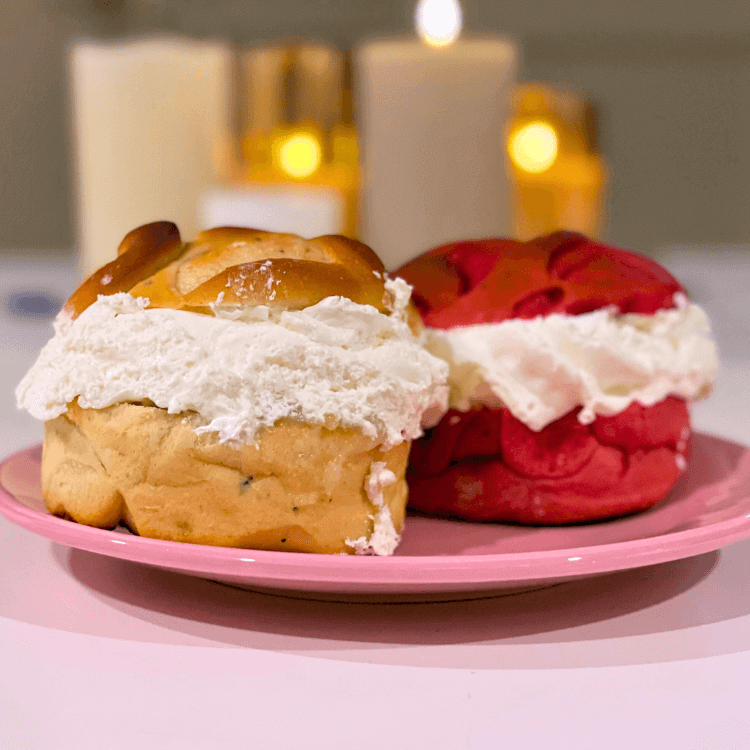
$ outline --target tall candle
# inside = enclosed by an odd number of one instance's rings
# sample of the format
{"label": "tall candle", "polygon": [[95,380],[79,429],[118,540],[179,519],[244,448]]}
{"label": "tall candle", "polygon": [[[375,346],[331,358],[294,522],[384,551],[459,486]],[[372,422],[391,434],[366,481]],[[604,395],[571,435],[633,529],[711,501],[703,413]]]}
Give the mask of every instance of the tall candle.
{"label": "tall candle", "polygon": [[116,257],[117,246],[125,234],[136,226],[155,220],[173,220],[185,236],[192,236],[198,228],[198,197],[216,180],[215,153],[226,133],[229,89],[230,52],[224,45],[173,39],[152,39],[121,42],[79,42],[73,47],[71,59],[74,145],[76,166],[80,260],[84,276]]}
{"label": "tall candle", "polygon": [[506,131],[516,70],[517,50],[514,43],[505,39],[461,40],[443,47],[431,47],[419,41],[380,41],[365,45],[359,52],[358,109],[363,186],[360,219],[360,235],[382,257],[387,268],[395,268],[431,247],[458,239],[506,235],[511,231],[512,194],[506,152]]}

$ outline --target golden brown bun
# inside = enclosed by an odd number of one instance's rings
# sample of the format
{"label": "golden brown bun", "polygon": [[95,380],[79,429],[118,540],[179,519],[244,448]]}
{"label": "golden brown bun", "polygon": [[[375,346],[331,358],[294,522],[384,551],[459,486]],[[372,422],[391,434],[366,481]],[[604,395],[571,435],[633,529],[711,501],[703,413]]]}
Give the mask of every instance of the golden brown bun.
{"label": "golden brown bun", "polygon": [[[123,521],[138,534],[161,539],[224,546],[327,553],[354,551],[344,540],[371,536],[376,509],[366,494],[366,482],[375,462],[384,461],[398,480],[382,489],[396,529],[402,529],[407,493],[404,477],[409,448],[408,441],[385,452],[381,443],[355,431],[282,421],[260,433],[257,443],[239,448],[219,444],[216,434],[197,435],[195,414],[169,414],[164,409],[138,404],[120,404],[101,410],[85,410],[71,403],[66,414],[46,423],[42,471],[43,495],[50,511],[84,524],[107,528]],[[308,240],[295,236],[227,226],[205,231],[185,245],[175,224],[160,221],[131,231],[122,242],[116,259],[89,277],[66,303],[64,311],[74,319],[100,296],[122,292],[150,299],[150,307],[166,307],[211,315],[211,304],[302,309],[331,296],[343,296],[389,313],[394,304],[385,286],[384,266],[369,247],[343,236],[326,236]],[[410,308],[410,324],[421,326],[417,310]]]}
{"label": "golden brown bun", "polygon": [[168,222],[157,222],[137,228],[128,234],[118,248],[118,258],[92,274],[70,298],[63,309],[74,319],[100,296],[129,291],[134,296],[148,298],[152,307],[165,307],[210,313],[209,304],[220,301],[225,304],[249,306],[265,305],[287,309],[302,309],[331,296],[345,296],[360,304],[370,304],[385,313],[391,309],[391,296],[384,288],[384,267],[373,251],[364,244],[342,236],[323,236],[308,240],[289,234],[280,234],[245,228],[221,227],[203,231],[190,243],[182,243],[177,226]]}
{"label": "golden brown bun", "polygon": [[376,441],[355,430],[333,429],[283,421],[261,433],[257,444],[234,448],[218,443],[215,433],[198,435],[192,430],[192,415],[169,414],[162,408],[135,404],[119,404],[102,410],[84,409],[72,404],[67,413],[46,423],[42,473],[43,494],[50,512],[84,524],[110,529],[122,520],[137,534],[159,539],[231,547],[325,553],[353,552],[345,540],[371,536],[376,509],[364,490],[373,462],[384,462],[398,480],[381,488],[397,531],[402,530],[407,492],[404,476],[409,448],[407,441],[386,451]]}

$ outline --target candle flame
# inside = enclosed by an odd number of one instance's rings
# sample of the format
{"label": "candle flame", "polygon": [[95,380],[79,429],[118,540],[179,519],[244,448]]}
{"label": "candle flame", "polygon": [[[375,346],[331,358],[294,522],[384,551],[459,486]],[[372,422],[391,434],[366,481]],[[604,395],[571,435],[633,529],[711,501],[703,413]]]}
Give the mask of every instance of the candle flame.
{"label": "candle flame", "polygon": [[300,132],[284,137],[278,145],[277,156],[277,162],[282,171],[294,178],[300,179],[308,177],[315,173],[321,165],[322,159],[322,150],[318,140],[312,133]]}
{"label": "candle flame", "polygon": [[462,15],[461,6],[458,0],[419,0],[415,12],[415,22],[417,33],[428,45],[438,47],[446,46],[454,42],[460,34],[462,23]]}
{"label": "candle flame", "polygon": [[532,173],[541,173],[549,169],[557,158],[558,150],[558,136],[553,126],[542,120],[535,120],[524,125],[513,132],[510,137],[508,146],[511,159],[522,170]]}

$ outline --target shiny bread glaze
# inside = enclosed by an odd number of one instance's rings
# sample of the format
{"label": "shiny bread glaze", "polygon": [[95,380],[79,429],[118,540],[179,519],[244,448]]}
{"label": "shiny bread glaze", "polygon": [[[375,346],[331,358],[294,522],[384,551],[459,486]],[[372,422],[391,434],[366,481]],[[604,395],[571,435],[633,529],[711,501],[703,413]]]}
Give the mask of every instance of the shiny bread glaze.
{"label": "shiny bread glaze", "polygon": [[92,274],[66,302],[62,312],[74,320],[100,296],[124,292],[148,299],[151,307],[182,309],[209,314],[211,305],[220,304],[243,306],[265,305],[285,309],[302,309],[331,296],[344,296],[357,303],[371,305],[383,313],[392,310],[392,296],[385,288],[384,266],[372,250],[361,242],[337,235],[327,235],[307,240],[297,236],[239,227],[218,227],[201,232],[190,242],[183,242],[175,223],[161,221],[141,226],[128,233],[119,246],[117,258]]}

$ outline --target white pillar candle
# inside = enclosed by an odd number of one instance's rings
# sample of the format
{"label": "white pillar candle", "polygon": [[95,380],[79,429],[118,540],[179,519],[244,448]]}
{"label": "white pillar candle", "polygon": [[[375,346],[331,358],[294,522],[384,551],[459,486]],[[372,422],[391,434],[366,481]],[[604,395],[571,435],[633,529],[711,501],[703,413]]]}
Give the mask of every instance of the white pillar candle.
{"label": "white pillar candle", "polygon": [[511,215],[512,193],[506,158],[506,129],[516,71],[517,47],[509,40],[460,40],[445,47],[431,47],[417,40],[376,42],[365,45],[358,54],[358,123],[360,131],[363,188],[360,213],[360,235],[382,258],[387,268],[395,268],[433,246],[460,239],[508,235],[512,229]]}
{"label": "white pillar candle", "polygon": [[216,181],[215,152],[225,138],[228,116],[230,52],[224,45],[167,38],[120,42],[78,42],[71,51],[74,143],[78,210],[78,235],[81,268],[85,276],[116,257],[117,246],[125,234],[137,226],[155,220],[173,220],[187,238],[199,230],[197,214],[199,196]]}

